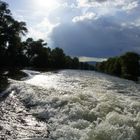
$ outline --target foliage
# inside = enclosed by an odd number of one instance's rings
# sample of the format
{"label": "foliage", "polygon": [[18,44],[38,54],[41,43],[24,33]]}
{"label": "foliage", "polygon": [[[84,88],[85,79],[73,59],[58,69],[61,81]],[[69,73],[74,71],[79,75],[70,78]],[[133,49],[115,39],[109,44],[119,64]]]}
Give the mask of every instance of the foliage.
{"label": "foliage", "polygon": [[8,85],[8,81],[6,77],[1,75],[0,76],[0,92],[4,91],[7,87]]}
{"label": "foliage", "polygon": [[26,24],[23,22],[19,22],[15,20],[12,16],[11,12],[8,8],[8,4],[7,4],[4,2],[0,1],[0,66],[6,65],[7,66],[13,66],[21,64],[17,61],[19,57],[22,57],[20,50],[21,42],[21,35],[25,35],[25,34],[27,31]]}
{"label": "foliage", "polygon": [[138,76],[140,75],[140,55],[136,53],[132,52],[127,52],[127,53],[119,57],[116,57],[110,58],[106,61],[99,63],[97,63],[96,68],[99,71],[107,73],[113,75],[119,76],[127,79],[134,80],[138,80]]}
{"label": "foliage", "polygon": [[[64,68],[71,69],[80,69],[81,67],[79,60],[77,57],[71,58],[70,56],[66,56],[63,50],[59,48],[51,49],[46,47],[47,45],[48,44],[41,39],[35,41],[31,38],[27,38],[23,43],[21,37],[27,33],[26,23],[15,20],[12,16],[12,14],[8,7],[8,4],[0,0],[0,67],[6,69],[11,70],[11,68],[20,68],[29,67],[47,69],[60,69]],[[85,69],[89,68],[89,64],[83,64],[85,65]]]}
{"label": "foliage", "polygon": [[124,55],[120,57],[121,61],[121,64],[122,68],[121,66],[122,77],[129,79],[136,80],[137,80],[137,78],[139,75],[140,70],[139,68],[139,64],[140,56],[138,54],[131,52],[129,52]]}

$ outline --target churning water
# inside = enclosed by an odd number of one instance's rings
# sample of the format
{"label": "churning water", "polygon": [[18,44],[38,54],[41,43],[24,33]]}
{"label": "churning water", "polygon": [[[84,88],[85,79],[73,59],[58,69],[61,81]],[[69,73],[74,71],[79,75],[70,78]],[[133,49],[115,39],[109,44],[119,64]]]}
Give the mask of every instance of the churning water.
{"label": "churning water", "polygon": [[42,123],[47,126],[49,136],[48,140],[140,140],[140,85],[135,83],[132,81],[125,80],[91,71],[79,71],[65,70],[54,73],[56,72],[39,73],[24,81],[15,81],[11,80],[11,89],[15,91],[14,96],[20,100],[28,109],[28,113],[32,114],[39,123]]}

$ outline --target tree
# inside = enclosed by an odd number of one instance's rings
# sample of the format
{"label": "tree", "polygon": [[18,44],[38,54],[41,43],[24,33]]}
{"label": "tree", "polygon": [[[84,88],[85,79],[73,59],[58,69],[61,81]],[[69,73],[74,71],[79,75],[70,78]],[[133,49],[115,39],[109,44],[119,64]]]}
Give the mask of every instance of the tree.
{"label": "tree", "polygon": [[50,66],[50,58],[49,60],[50,53],[50,49],[48,48],[43,47],[40,52],[33,60],[33,66],[39,68],[49,68]]}
{"label": "tree", "polygon": [[47,63],[46,65],[48,57],[48,56],[50,52],[50,51],[49,47],[48,49],[43,46],[45,46],[48,44],[43,41],[45,40],[39,39],[36,41],[35,42],[32,38],[28,38],[24,43],[23,41],[24,49],[25,49],[24,51],[27,58],[28,58],[29,64],[35,67],[41,67],[45,66],[46,68]]}
{"label": "tree", "polygon": [[75,69],[79,69],[80,65],[79,60],[77,57],[74,57],[72,61],[73,61],[72,64],[72,68]]}
{"label": "tree", "polygon": [[70,69],[72,68],[72,65],[73,61],[71,57],[70,56],[66,56],[65,59],[65,68]]}
{"label": "tree", "polygon": [[97,71],[101,72],[105,72],[106,70],[106,61],[102,61],[104,62],[100,62],[96,63],[96,67],[95,65]]}
{"label": "tree", "polygon": [[132,52],[127,52],[127,53],[119,57],[117,57],[109,58],[108,60],[97,64],[96,67],[97,70],[103,72],[114,75],[122,77],[128,79],[137,81],[135,80],[137,80],[139,75],[140,75],[140,58],[139,54]]}
{"label": "tree", "polygon": [[8,4],[7,4],[4,2],[0,1],[0,65],[2,66],[6,63],[2,60],[4,60],[5,54],[7,43],[7,37],[8,23],[9,23],[14,20],[12,19],[14,18],[12,18],[10,10],[8,8]]}
{"label": "tree", "polygon": [[[1,60],[7,60],[4,62],[0,62],[1,65],[13,66],[17,65],[16,58],[17,60],[17,54],[20,52],[18,51],[21,45],[21,35],[25,35],[27,31],[26,24],[23,22],[19,22],[15,20],[12,16],[11,12],[8,8],[8,4],[4,2],[0,1],[0,48]],[[3,58],[5,59],[2,59]]]}
{"label": "tree", "polygon": [[[29,38],[25,41],[23,43],[21,37],[27,34],[26,22],[20,22],[14,19],[10,10],[8,7],[8,4],[0,0],[0,64],[1,68],[5,68],[4,67],[8,70],[11,68],[13,68],[29,66],[41,68],[56,68],[54,69],[68,68],[79,69],[80,67],[80,63],[78,57],[72,58],[70,56],[66,56],[63,50],[59,48],[56,48],[52,50],[50,48],[46,48],[47,43],[43,42],[45,41],[41,39],[35,41],[31,38]],[[84,67],[84,69],[89,69],[89,64],[85,63],[83,63]]]}
{"label": "tree", "polygon": [[51,54],[50,58],[51,56],[51,60],[52,68],[59,68],[57,69],[61,68],[64,68],[65,64],[65,55],[62,49],[58,48],[56,48],[52,50]]}
{"label": "tree", "polygon": [[105,67],[105,71],[106,73],[118,76],[121,74],[121,68],[120,59],[117,57],[111,57],[113,58],[109,58],[106,62]]}
{"label": "tree", "polygon": [[120,57],[121,61],[121,76],[125,78],[133,80],[137,80],[137,79],[139,75],[139,55],[137,53],[131,52],[126,53],[125,55],[123,55]]}

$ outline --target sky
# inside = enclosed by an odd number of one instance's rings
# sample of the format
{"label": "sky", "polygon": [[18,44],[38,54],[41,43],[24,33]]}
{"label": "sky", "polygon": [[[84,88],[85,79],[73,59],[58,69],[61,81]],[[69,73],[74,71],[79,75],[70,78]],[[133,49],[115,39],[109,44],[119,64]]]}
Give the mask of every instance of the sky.
{"label": "sky", "polygon": [[140,0],[3,0],[8,3],[12,13],[15,18],[20,21],[25,21],[27,25],[29,32],[27,37],[32,37],[35,39],[41,38],[48,42],[48,47],[59,47],[63,49],[67,55],[82,57],[82,61],[91,60],[97,60],[97,58],[101,58],[98,60],[104,60],[104,58],[120,55],[128,51],[134,51],[140,53]]}

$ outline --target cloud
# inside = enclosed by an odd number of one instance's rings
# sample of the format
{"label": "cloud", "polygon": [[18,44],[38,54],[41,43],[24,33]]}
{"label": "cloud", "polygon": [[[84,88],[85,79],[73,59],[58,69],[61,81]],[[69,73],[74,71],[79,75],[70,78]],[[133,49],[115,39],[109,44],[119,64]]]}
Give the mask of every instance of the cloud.
{"label": "cloud", "polygon": [[35,26],[29,27],[29,34],[26,36],[31,37],[35,39],[40,39],[38,38],[42,39],[49,38],[49,35],[55,27],[59,26],[60,23],[56,23],[54,24],[50,22],[47,18],[44,18],[40,23],[33,25]]}
{"label": "cloud", "polygon": [[119,10],[123,10],[127,12],[136,8],[137,6],[138,8],[139,2],[138,0],[112,0],[114,1],[110,0],[77,0],[79,7],[83,7],[88,8],[86,7],[91,8],[107,8],[107,9],[109,8]]}
{"label": "cloud", "polygon": [[97,18],[96,14],[92,12],[89,12],[81,16],[77,16],[72,19],[73,22],[78,22],[86,20],[94,20],[92,19],[96,20]]}
{"label": "cloud", "polygon": [[100,58],[90,57],[81,56],[83,57],[79,57],[79,61],[82,62],[100,62],[108,60],[105,58]]}
{"label": "cloud", "polygon": [[124,5],[122,8],[124,11],[129,11],[138,7],[138,1],[134,1],[130,2]]}
{"label": "cloud", "polygon": [[29,32],[27,36],[25,37],[31,37],[35,39],[36,40],[40,38],[40,39],[45,38],[46,38],[46,34],[40,31],[35,29],[36,28],[29,27],[28,30]]}
{"label": "cloud", "polygon": [[131,21],[123,22],[122,25],[121,23],[122,27],[127,28],[137,28],[135,27],[140,28],[140,18],[133,21]]}
{"label": "cloud", "polygon": [[68,54],[79,56],[91,56],[100,57],[98,56],[108,57],[121,54],[127,51],[133,51],[140,52],[140,34],[139,21],[140,15],[138,14],[139,6],[139,0],[113,0],[115,1],[109,0],[94,0],[90,1],[86,0],[77,0],[77,3],[75,3],[77,12],[73,15],[72,22],[66,23],[68,24],[63,23],[52,31],[51,36],[55,46],[59,46],[63,48]]}
{"label": "cloud", "polygon": [[107,57],[119,55],[127,51],[131,51],[140,52],[140,28],[135,27],[133,28],[125,28],[118,24],[110,20],[111,19],[107,17],[103,19],[102,18],[97,20],[93,22],[89,22],[85,20],[79,23],[75,23],[71,24],[70,25],[66,24],[61,25],[54,29],[51,35],[52,40],[55,42],[54,46],[58,46],[63,48],[67,54],[69,54],[73,56],[78,56],[103,57]]}
{"label": "cloud", "polygon": [[46,31],[46,35],[47,34],[51,33],[54,28],[58,26],[59,26],[60,23],[59,22],[57,23],[52,23],[46,18],[44,18],[40,23],[35,26],[36,29],[41,30],[43,31],[41,32]]}
{"label": "cloud", "polygon": [[[32,6],[35,0],[28,1],[28,0],[23,1],[17,1],[10,4],[14,6],[13,7],[14,15],[20,20],[24,19],[27,23],[27,27],[29,28],[29,35],[35,38],[42,38],[48,41],[49,40],[54,47],[62,47],[66,53],[73,56],[102,57],[107,57],[121,54],[127,51],[133,51],[140,52],[140,16],[139,12],[140,6],[140,0],[69,0],[54,0],[57,4],[54,9],[53,4],[54,6],[54,2],[51,3],[51,5],[45,5],[41,9],[41,4],[39,9],[36,3],[36,7]],[[28,3],[28,6],[22,6],[26,4],[24,3]],[[11,0],[5,0],[9,2]],[[48,4],[49,4],[49,0],[47,0]],[[15,7],[17,3],[18,7]],[[50,8],[44,8],[48,6]]]}

